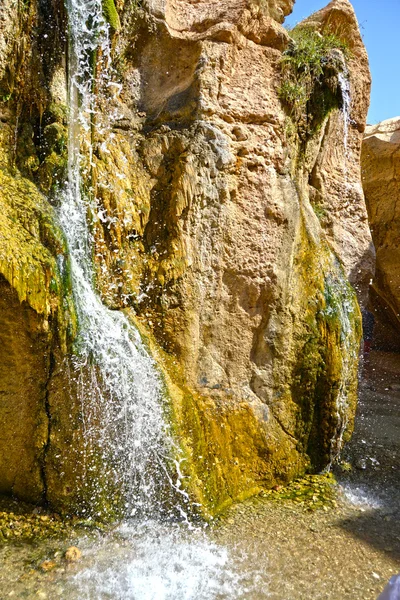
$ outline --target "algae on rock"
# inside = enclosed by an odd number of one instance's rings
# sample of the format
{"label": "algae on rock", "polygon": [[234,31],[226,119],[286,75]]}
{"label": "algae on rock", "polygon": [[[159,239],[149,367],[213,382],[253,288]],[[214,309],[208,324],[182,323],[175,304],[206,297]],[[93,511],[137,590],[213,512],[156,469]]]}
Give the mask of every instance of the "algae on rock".
{"label": "algae on rock", "polygon": [[104,17],[110,26],[111,30],[115,32],[120,29],[121,25],[118,13],[115,4],[114,0],[102,0],[102,4]]}

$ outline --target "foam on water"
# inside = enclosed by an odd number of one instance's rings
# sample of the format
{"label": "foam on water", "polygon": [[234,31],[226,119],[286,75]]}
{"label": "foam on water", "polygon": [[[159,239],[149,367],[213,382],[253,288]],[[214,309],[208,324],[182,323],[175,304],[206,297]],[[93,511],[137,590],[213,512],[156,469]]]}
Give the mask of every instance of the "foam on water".
{"label": "foam on water", "polygon": [[357,507],[367,509],[378,509],[382,508],[383,504],[381,500],[372,494],[370,490],[365,486],[347,483],[342,485],[343,494],[350,504]]}
{"label": "foam on water", "polygon": [[[92,566],[77,574],[70,583],[68,592],[73,599],[78,591],[80,600],[96,600],[106,598],[130,600],[182,600],[243,599],[255,596],[260,599],[269,597],[265,583],[265,565],[263,565],[264,575],[255,568],[251,574],[247,574],[241,563],[241,556],[231,557],[225,548],[209,541],[201,531],[190,532],[179,527],[165,527],[153,521],[145,526],[130,526],[126,524],[119,529],[119,542],[113,541],[101,550],[96,549]],[[91,559],[90,555],[86,557],[89,564]]]}

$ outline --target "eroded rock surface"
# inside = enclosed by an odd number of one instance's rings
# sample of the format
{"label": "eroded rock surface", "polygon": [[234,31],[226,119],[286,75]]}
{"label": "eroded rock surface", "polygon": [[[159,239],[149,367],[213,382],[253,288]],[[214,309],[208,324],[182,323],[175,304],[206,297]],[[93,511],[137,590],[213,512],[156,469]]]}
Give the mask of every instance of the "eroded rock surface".
{"label": "eroded rock surface", "polygon": [[[172,394],[179,434],[190,456],[191,474],[202,500],[215,507],[278,481],[289,479],[311,465],[321,469],[336,452],[334,438],[341,435],[337,415],[340,390],[344,391],[349,432],[355,400],[359,315],[346,276],[352,281],[363,301],[373,271],[374,255],[360,180],[359,156],[368,103],[370,80],[367,58],[351,4],[346,1],[335,1],[310,19],[309,27],[342,34],[350,49],[349,72],[352,100],[348,124],[339,109],[332,112],[300,149],[292,144],[287,133],[289,120],[279,97],[281,55],[290,40],[271,10],[264,11],[255,3],[235,2],[228,12],[224,3],[149,2],[144,10],[134,11],[127,2],[121,15],[122,29],[116,43],[123,89],[113,109],[113,140],[105,154],[99,138],[96,164],[97,192],[107,210],[105,222],[98,224],[97,252],[102,295],[113,306],[132,305],[166,354],[158,354],[174,384]],[[347,327],[353,336],[346,350],[339,340]],[[341,313],[343,306],[350,308],[347,316]]]}
{"label": "eroded rock surface", "polygon": [[[49,109],[53,100],[45,84],[45,79],[52,71],[56,48],[49,53],[47,66],[40,62],[40,43],[32,33],[45,26],[47,12],[40,13],[35,3],[27,3],[20,11],[17,3],[6,0],[0,10],[0,324],[0,492],[12,493],[23,499],[38,502],[46,500],[45,458],[50,442],[49,384],[54,366],[54,351],[57,347],[61,353],[66,352],[68,338],[73,338],[75,326],[74,310],[71,298],[65,242],[55,219],[55,214],[48,197],[49,186],[42,186],[45,170],[57,177],[56,168],[48,169],[47,159],[54,147],[49,143],[47,149],[41,148],[37,136],[41,113],[43,127],[48,130],[44,137],[51,137],[47,125],[56,120]],[[54,30],[45,37],[54,42]]]}
{"label": "eroded rock surface", "polygon": [[371,300],[377,316],[375,331],[375,339],[377,346],[385,349],[400,350],[399,336],[400,324],[400,251],[399,236],[400,214],[399,202],[400,194],[400,118],[396,117],[366,128],[362,154],[362,168],[363,182],[372,234],[377,254],[376,275],[372,288]]}

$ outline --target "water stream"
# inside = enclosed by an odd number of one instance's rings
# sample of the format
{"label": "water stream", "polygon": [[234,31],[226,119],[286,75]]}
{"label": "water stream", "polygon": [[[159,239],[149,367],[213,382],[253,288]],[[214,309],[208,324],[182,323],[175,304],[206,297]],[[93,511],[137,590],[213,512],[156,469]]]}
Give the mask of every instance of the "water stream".
{"label": "water stream", "polygon": [[341,108],[343,119],[343,147],[344,151],[343,168],[343,175],[346,189],[348,185],[348,164],[347,166],[349,155],[348,147],[349,139],[349,130],[351,123],[351,95],[350,78],[347,66],[344,64],[344,70],[339,72],[338,79],[342,97],[342,110]]}
{"label": "water stream", "polygon": [[330,460],[327,470],[330,470],[339,457],[343,446],[343,437],[348,425],[349,401],[348,395],[349,391],[349,382],[351,382],[353,375],[354,365],[357,361],[357,352],[354,345],[353,333],[354,313],[354,299],[349,290],[349,285],[344,275],[338,267],[336,277],[328,276],[326,280],[327,292],[331,297],[337,300],[326,307],[325,313],[328,318],[335,313],[340,323],[340,338],[338,341],[340,345],[340,352],[342,363],[341,381],[336,394],[335,411],[336,425],[333,436],[330,443]]}

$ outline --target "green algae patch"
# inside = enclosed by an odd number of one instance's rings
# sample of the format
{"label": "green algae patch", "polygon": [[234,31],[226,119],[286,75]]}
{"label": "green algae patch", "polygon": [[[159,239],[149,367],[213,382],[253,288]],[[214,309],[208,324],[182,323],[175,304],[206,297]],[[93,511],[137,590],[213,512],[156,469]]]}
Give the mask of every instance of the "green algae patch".
{"label": "green algae patch", "polygon": [[112,31],[116,32],[120,30],[121,26],[120,20],[115,4],[114,0],[102,0],[102,4],[103,14]]}
{"label": "green algae patch", "polygon": [[294,504],[303,508],[308,511],[325,510],[337,507],[337,484],[334,476],[330,473],[326,473],[315,475],[309,475],[295,480],[286,486],[276,486],[270,490],[262,491],[261,496],[272,502],[287,504]]}
{"label": "green algae patch", "polygon": [[358,356],[362,332],[361,327],[361,317],[355,292],[347,280],[342,266],[323,238],[315,240],[303,225],[301,232],[292,275],[289,286],[293,295],[293,311],[297,316],[293,323],[291,347],[287,359],[289,367],[283,380],[281,373],[276,373],[277,389],[275,394],[280,396],[291,417],[285,424],[298,441],[299,450],[310,456],[310,469],[318,472],[337,459],[344,444],[351,436],[357,402],[358,372]]}
{"label": "green algae patch", "polygon": [[240,403],[229,398],[214,398],[203,395],[190,388],[185,379],[182,366],[177,359],[160,348],[153,335],[140,320],[131,315],[161,372],[165,383],[167,414],[174,439],[182,452],[179,468],[184,477],[182,483],[202,516],[209,519],[215,517],[233,503],[247,499],[277,484],[286,483],[306,470],[306,462],[298,455],[295,443],[283,433],[279,426],[273,419],[268,422],[247,402]]}
{"label": "green algae patch", "polygon": [[0,202],[2,209],[0,215],[0,272],[16,291],[20,302],[25,302],[43,318],[44,328],[54,317],[57,322],[57,330],[62,347],[66,348],[67,336],[73,337],[76,329],[76,322],[68,274],[58,265],[67,263],[65,242],[60,230],[56,225],[52,208],[32,183],[26,179],[18,176],[13,177],[6,172],[0,169]]}

